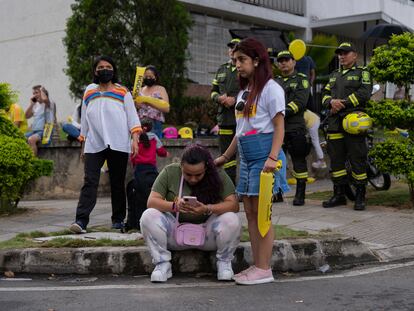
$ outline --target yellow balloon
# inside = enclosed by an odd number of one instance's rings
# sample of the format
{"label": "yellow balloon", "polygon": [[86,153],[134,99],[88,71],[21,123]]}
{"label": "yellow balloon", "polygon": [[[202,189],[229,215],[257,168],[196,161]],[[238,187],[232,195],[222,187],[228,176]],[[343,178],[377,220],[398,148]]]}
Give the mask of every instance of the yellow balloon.
{"label": "yellow balloon", "polygon": [[306,45],[304,41],[299,39],[294,39],[289,45],[289,50],[292,54],[295,59],[295,60],[299,60],[305,55],[306,51]]}

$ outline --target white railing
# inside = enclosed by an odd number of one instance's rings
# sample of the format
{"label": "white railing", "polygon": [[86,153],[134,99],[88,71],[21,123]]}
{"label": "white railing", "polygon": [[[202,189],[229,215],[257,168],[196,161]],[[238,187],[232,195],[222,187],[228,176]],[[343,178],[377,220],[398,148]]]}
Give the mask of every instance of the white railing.
{"label": "white railing", "polygon": [[252,5],[258,6],[275,10],[293,14],[301,16],[304,16],[305,12],[305,0],[233,0],[235,1],[245,3]]}

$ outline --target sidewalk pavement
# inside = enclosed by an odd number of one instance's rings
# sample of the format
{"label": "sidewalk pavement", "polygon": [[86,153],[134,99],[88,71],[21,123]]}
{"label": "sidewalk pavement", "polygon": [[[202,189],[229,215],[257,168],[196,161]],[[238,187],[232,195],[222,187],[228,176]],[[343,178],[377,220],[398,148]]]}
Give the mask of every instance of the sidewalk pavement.
{"label": "sidewalk pavement", "polygon": [[[296,230],[304,230],[311,233],[330,232],[332,237],[275,241],[272,262],[274,270],[284,271],[291,270],[296,271],[316,269],[327,264],[338,267],[368,262],[384,262],[414,258],[414,210],[400,210],[378,206],[368,206],[366,211],[354,211],[351,203],[345,206],[328,209],[321,208],[321,201],[306,200],[306,205],[301,207],[291,205],[295,186],[282,203],[273,204],[273,223],[286,226]],[[10,269],[17,272],[60,273],[149,273],[152,269],[151,259],[146,247],[108,247],[104,248],[58,249],[41,248],[24,250],[0,250],[0,270]],[[77,200],[48,200],[46,201],[23,201],[18,206],[28,208],[28,213],[0,218],[0,240],[7,240],[22,232],[40,231],[51,232],[66,229],[73,222]],[[201,251],[175,252],[173,259],[174,270],[184,272],[204,272],[214,270],[214,254],[207,256]],[[91,215],[90,226],[101,225],[109,225],[111,215],[110,198],[99,198],[96,206]],[[251,262],[250,243],[242,243],[235,255],[233,265],[236,271],[245,267]],[[331,186],[330,181],[317,181],[306,188],[309,192],[329,190]],[[246,225],[245,213],[241,210],[240,217]]]}

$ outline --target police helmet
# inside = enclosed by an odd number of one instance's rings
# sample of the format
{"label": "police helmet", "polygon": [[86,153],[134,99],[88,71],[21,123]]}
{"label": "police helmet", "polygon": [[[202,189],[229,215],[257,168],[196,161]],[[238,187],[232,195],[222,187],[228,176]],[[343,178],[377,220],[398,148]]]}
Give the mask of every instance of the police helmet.
{"label": "police helmet", "polygon": [[343,128],[347,133],[355,135],[361,134],[367,132],[372,126],[372,120],[369,115],[364,112],[359,111],[355,111],[346,115],[342,122]]}

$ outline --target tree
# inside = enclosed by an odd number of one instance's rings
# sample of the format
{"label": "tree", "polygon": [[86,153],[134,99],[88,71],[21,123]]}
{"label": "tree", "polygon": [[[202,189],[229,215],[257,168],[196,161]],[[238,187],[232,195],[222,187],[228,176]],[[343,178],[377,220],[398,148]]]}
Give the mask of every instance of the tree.
{"label": "tree", "polygon": [[379,82],[391,82],[401,86],[405,86],[406,92],[406,99],[396,101],[387,99],[378,102],[372,101],[369,103],[368,112],[377,124],[393,129],[397,127],[408,129],[409,137],[390,138],[383,142],[375,145],[371,153],[375,159],[376,164],[380,170],[387,171],[397,176],[401,176],[409,185],[410,196],[412,205],[414,208],[414,102],[409,100],[409,90],[410,84],[414,83],[414,34],[410,33],[405,33],[401,35],[393,35],[387,45],[380,46],[374,50],[374,55],[368,67],[376,80]]}
{"label": "tree", "polygon": [[182,4],[175,0],[81,0],[77,0],[72,6],[73,15],[68,19],[64,41],[68,57],[66,73],[70,79],[70,89],[73,96],[81,98],[86,85],[91,82],[91,70],[93,58],[98,55],[108,55],[113,57],[119,69],[119,77],[122,83],[128,87],[132,87],[134,80],[136,66],[155,65],[159,71],[162,85],[165,86],[172,99],[180,97],[185,87],[185,72],[186,50],[189,40],[188,32],[192,24],[190,15]]}

